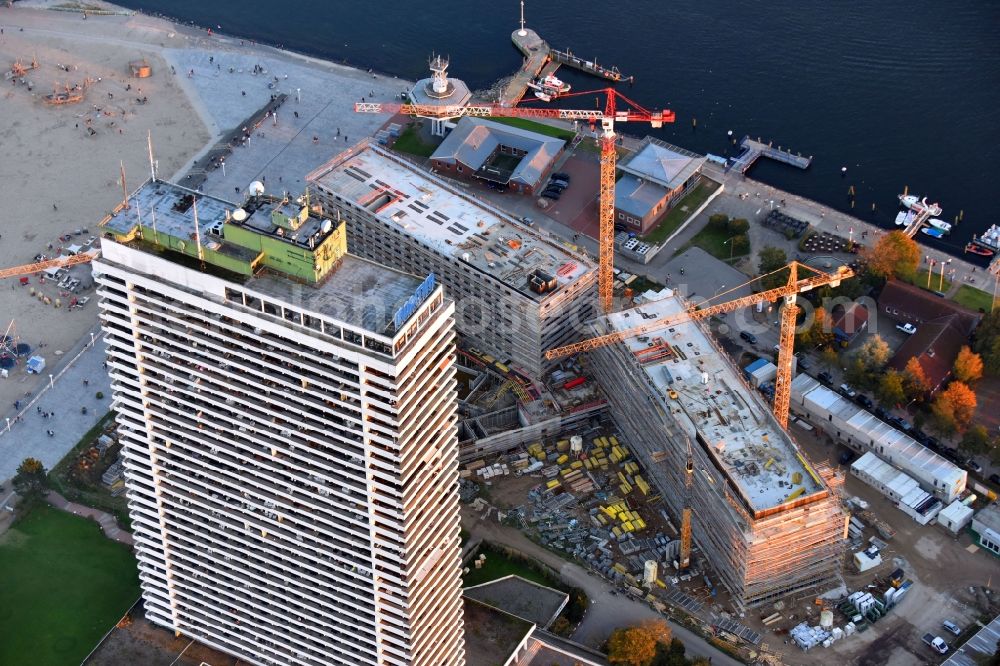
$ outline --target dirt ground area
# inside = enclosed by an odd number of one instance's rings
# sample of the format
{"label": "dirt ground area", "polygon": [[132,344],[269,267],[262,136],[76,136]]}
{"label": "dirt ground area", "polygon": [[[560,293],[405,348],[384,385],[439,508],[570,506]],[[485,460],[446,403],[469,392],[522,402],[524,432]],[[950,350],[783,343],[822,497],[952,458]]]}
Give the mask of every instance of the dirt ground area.
{"label": "dirt ground area", "polygon": [[183,637],[175,637],[173,633],[151,623],[142,616],[142,607],[140,603],[130,614],[131,624],[123,628],[115,628],[91,657],[84,662],[84,666],[197,666],[203,662],[215,666],[237,666],[248,663]]}
{"label": "dirt ground area", "polygon": [[575,155],[567,159],[560,170],[571,176],[570,185],[558,200],[545,211],[546,215],[572,228],[577,232],[596,239],[599,231],[598,217],[599,167],[596,156],[584,153]]}
{"label": "dirt ground area", "polygon": [[[744,622],[762,635],[771,648],[780,653],[787,664],[883,665],[900,666],[941,661],[921,640],[922,634],[932,632],[950,642],[955,638],[941,629],[941,622],[947,618],[962,627],[970,627],[981,615],[1000,612],[1000,595],[995,591],[988,598],[981,588],[994,585],[992,578],[1000,572],[997,559],[973,546],[969,534],[953,537],[936,525],[921,526],[904,514],[882,495],[847,472],[847,467],[840,466],[846,475],[843,489],[845,497],[857,496],[868,502],[872,512],[897,531],[882,554],[883,563],[874,569],[858,575],[847,554],[844,579],[849,591],[863,590],[876,579],[885,577],[895,568],[902,568],[913,584],[905,599],[865,632],[842,639],[828,649],[818,647],[806,653],[784,642],[788,637],[775,631],[786,631],[808,617],[811,624],[818,624],[818,609],[810,599],[785,607],[785,619],[767,629],[759,619],[774,612],[769,606],[753,617],[748,615]],[[816,462],[825,461],[835,467],[842,448],[793,426],[792,433],[810,459]],[[843,626],[847,620],[835,609],[835,626]],[[865,529],[865,539],[875,533]]]}

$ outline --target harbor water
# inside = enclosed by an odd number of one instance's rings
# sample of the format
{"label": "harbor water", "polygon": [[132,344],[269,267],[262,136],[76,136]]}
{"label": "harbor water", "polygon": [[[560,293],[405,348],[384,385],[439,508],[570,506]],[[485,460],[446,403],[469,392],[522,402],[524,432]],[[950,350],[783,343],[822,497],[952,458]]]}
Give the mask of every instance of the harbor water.
{"label": "harbor water", "polygon": [[[918,238],[932,247],[959,255],[968,239],[1000,220],[996,203],[1000,117],[1000,2],[942,3],[929,0],[898,0],[837,6],[828,3],[778,0],[764,4],[714,0],[683,6],[636,0],[612,6],[555,0],[526,3],[526,22],[553,46],[634,76],[634,84],[617,84],[620,90],[647,108],[669,107],[677,113],[677,123],[656,133],[660,138],[692,150],[732,156],[739,151],[727,138],[758,137],[816,158],[807,172],[761,159],[748,176],[891,228],[898,209],[896,195],[904,188],[940,203],[949,222],[961,211],[964,219],[945,239]],[[509,40],[518,18],[519,4],[440,0],[432,5],[393,0],[365,3],[294,0],[278,3],[255,0],[124,0],[121,4],[307,54],[414,79],[424,76],[431,51],[451,56],[451,73],[480,90],[519,68],[521,57]],[[578,91],[604,87],[607,83],[563,67],[558,74]]]}

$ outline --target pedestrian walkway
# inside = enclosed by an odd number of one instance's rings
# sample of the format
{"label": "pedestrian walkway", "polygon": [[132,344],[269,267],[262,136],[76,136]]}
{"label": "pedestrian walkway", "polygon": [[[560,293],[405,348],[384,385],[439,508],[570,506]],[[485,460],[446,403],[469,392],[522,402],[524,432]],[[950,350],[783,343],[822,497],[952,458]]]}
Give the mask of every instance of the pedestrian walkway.
{"label": "pedestrian walkway", "polygon": [[[111,407],[111,393],[110,382],[105,367],[105,348],[102,338],[96,337],[96,344],[91,345],[88,335],[81,352],[53,376],[52,380],[34,392],[18,401],[14,411],[0,421],[0,482],[13,477],[23,458],[33,457],[41,461],[47,469],[51,469],[79,442],[80,438],[102,418]],[[100,400],[96,396],[99,391],[103,396]]]}
{"label": "pedestrian walkway", "polygon": [[46,495],[47,503],[58,509],[95,520],[107,537],[130,547],[134,547],[134,541],[131,533],[118,527],[117,521],[113,515],[103,511],[71,502],[57,492],[49,490]]}

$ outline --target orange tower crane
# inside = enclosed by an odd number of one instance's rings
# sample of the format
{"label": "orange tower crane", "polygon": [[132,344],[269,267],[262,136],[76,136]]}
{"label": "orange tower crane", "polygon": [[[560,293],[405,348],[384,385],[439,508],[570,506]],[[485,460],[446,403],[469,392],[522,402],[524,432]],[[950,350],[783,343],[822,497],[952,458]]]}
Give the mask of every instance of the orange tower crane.
{"label": "orange tower crane", "polygon": [[[699,305],[693,305],[684,312],[659,319],[625,330],[595,337],[545,352],[545,358],[551,360],[595,349],[677,324],[737,310],[764,301],[783,300],[784,306],[781,311],[777,376],[775,382],[775,396],[772,409],[776,419],[783,428],[787,427],[795,328],[798,309],[796,305],[797,294],[825,285],[836,287],[843,280],[854,276],[854,272],[846,266],[839,267],[835,273],[829,274],[798,262],[792,262],[786,267],[747,282],[719,295],[723,296],[761,279],[788,270],[788,277],[785,285],[721,303],[711,304],[712,298]],[[812,274],[801,279],[798,273],[803,270]]]}
{"label": "orange tower crane", "polygon": [[82,253],[67,257],[63,257],[5,269],[0,269],[0,279],[14,277],[29,275],[35,273],[41,272],[50,268],[63,268],[92,261],[99,254],[95,251]]}
{"label": "orange tower crane", "polygon": [[[648,111],[612,88],[564,94],[559,98],[586,95],[605,94],[605,109],[585,110],[507,106],[496,104],[444,105],[392,104],[369,102],[355,103],[355,111],[362,113],[396,113],[427,118],[493,117],[549,118],[579,121],[586,120],[593,126],[600,122],[599,142],[601,147],[600,158],[599,214],[599,256],[598,289],[600,306],[604,312],[611,312],[613,279],[615,179],[617,153],[615,127],[616,122],[648,122],[654,129],[675,121],[675,113],[669,110]],[[626,108],[619,109],[619,100]]]}

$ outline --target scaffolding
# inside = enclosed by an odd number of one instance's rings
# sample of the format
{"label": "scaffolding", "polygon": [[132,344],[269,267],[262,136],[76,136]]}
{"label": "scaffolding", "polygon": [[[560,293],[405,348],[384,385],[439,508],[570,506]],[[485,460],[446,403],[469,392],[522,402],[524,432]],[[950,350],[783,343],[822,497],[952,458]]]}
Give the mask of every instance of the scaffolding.
{"label": "scaffolding", "polygon": [[[699,321],[671,328],[664,336],[706,374],[685,383],[673,376],[668,387],[658,378],[676,373],[683,361],[665,360],[662,367],[648,362],[624,341],[591,352],[591,370],[605,392],[614,420],[649,472],[648,479],[663,497],[672,516],[680,525],[688,502],[692,510],[691,527],[693,541],[740,608],[756,607],[788,596],[813,594],[837,585],[845,541],[847,520],[837,494],[842,480],[827,468],[812,466],[776,422],[765,403],[730,364]],[[720,452],[744,434],[765,432],[746,447],[745,462],[737,469]],[[770,479],[797,477],[801,483],[776,494],[766,487]],[[704,423],[716,418],[723,426],[711,431]],[[689,455],[693,463],[693,479],[687,472]]]}

